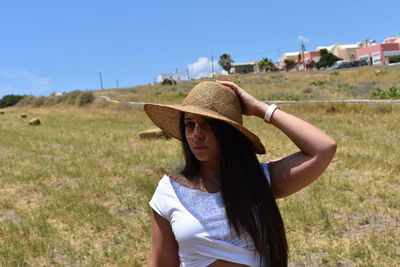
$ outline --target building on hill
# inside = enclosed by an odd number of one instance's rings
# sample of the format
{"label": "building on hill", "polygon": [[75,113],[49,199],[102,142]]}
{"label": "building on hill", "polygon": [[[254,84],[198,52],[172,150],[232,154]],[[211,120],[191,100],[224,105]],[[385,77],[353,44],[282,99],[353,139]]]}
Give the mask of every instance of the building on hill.
{"label": "building on hill", "polygon": [[243,74],[259,72],[260,70],[258,65],[258,61],[251,61],[253,62],[236,63],[232,64],[230,71],[230,73],[235,74]]}
{"label": "building on hill", "polygon": [[286,52],[288,53],[284,53],[282,57],[281,57],[279,61],[280,61],[280,64],[284,64],[283,62],[287,59],[295,61],[297,63],[299,63],[301,58],[300,52]]}
{"label": "building on hill", "polygon": [[364,42],[362,47],[356,50],[356,55],[357,59],[361,61],[366,61],[370,65],[385,65],[389,63],[389,57],[393,56],[400,55],[400,42],[396,42],[396,38],[394,41],[387,38],[388,42],[381,43],[381,44],[370,45],[366,42]]}
{"label": "building on hill", "polygon": [[279,64],[278,66],[281,70],[285,69],[285,65],[284,61],[287,60],[293,60],[296,64],[296,65],[300,62],[301,58],[300,52],[287,52],[286,54],[285,52],[279,60]]}
{"label": "building on hill", "polygon": [[384,42],[385,43],[400,43],[400,36],[396,36],[398,37],[390,37],[385,39]]}
{"label": "building on hill", "polygon": [[342,59],[350,62],[358,60],[365,61],[370,65],[383,65],[388,64],[390,56],[400,55],[400,36],[396,37],[386,38],[382,44],[377,44],[375,40],[370,40],[368,39],[363,42],[352,44],[346,44],[340,43],[327,46],[318,46],[316,51],[306,51],[302,53],[300,51],[284,53],[280,59],[279,68],[282,69],[285,67],[284,61],[288,59],[293,60],[296,64],[296,69],[301,70],[307,68],[320,60],[320,50],[324,49]]}
{"label": "building on hill", "polygon": [[[312,69],[316,63],[317,62],[320,60],[321,56],[320,51],[306,51],[302,54],[300,54],[300,59],[299,63],[297,67],[298,70],[304,70],[304,68],[308,69]],[[304,55],[304,59],[303,56],[303,54]]]}
{"label": "building on hill", "polygon": [[317,47],[317,51],[319,51],[323,49],[326,49],[327,51],[332,53],[337,56],[339,55],[339,50],[342,48],[340,47],[346,44],[344,44],[338,43],[340,44],[335,44],[328,46],[319,46]]}
{"label": "building on hill", "polygon": [[[285,66],[285,65],[284,61],[287,59],[292,60],[297,64],[296,69],[299,70],[303,70],[308,64],[312,63],[314,64],[319,61],[320,57],[321,57],[320,52],[321,51],[306,51],[302,54],[301,52],[292,52],[284,53],[282,57],[281,56],[279,66],[282,70]],[[303,59],[303,55],[304,53],[304,57]],[[304,62],[304,67],[303,65]]]}
{"label": "building on hill", "polygon": [[[332,53],[338,57],[349,62],[357,60],[356,51],[358,48],[362,47],[362,43],[360,41],[359,43],[351,44],[335,44],[328,46],[318,46],[317,49],[319,51],[323,49],[326,49],[327,51]],[[372,41],[368,41],[370,45],[375,45],[375,40],[370,40]]]}
{"label": "building on hill", "polygon": [[355,44],[351,44],[341,45],[338,50],[338,57],[350,62],[357,60],[356,50],[360,48],[362,45],[362,43],[357,43]]}
{"label": "building on hill", "polygon": [[304,54],[304,62],[307,63],[312,62],[310,61],[318,62],[321,56],[320,51],[305,51]]}
{"label": "building on hill", "polygon": [[165,79],[176,80],[174,81],[179,82],[185,80],[186,80],[185,74],[183,73],[175,72],[177,73],[170,73],[162,74],[158,75],[157,80],[158,83],[160,83],[164,81]]}
{"label": "building on hill", "polygon": [[297,70],[302,70],[311,66],[316,63],[320,60],[321,56],[320,50],[324,49],[345,60],[350,61],[355,61],[357,58],[356,54],[356,50],[361,47],[361,43],[355,44],[336,44],[329,46],[318,46],[316,51],[304,51],[304,59],[301,52],[289,52],[284,54],[280,59],[280,68],[284,68],[284,60],[289,59],[296,61],[297,67],[296,65]]}

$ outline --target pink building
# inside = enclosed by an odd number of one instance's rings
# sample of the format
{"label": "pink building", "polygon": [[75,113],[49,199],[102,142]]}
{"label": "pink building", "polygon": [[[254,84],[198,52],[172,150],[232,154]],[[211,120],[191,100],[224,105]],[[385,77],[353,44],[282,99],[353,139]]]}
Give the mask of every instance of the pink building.
{"label": "pink building", "polygon": [[400,55],[400,43],[393,42],[391,43],[384,43],[371,46],[367,46],[360,48],[356,50],[356,55],[358,60],[367,61],[369,65],[383,65],[388,64],[390,55],[391,56],[398,55]]}
{"label": "pink building", "polygon": [[[295,61],[297,70],[303,70],[305,66],[306,68],[311,65],[308,64],[313,63],[312,66],[317,62],[318,62],[321,56],[319,51],[305,51],[304,54],[304,60],[301,52],[289,52],[284,54],[280,59],[280,65],[279,63],[280,68],[284,68],[285,64],[284,63],[285,59],[289,59]],[[303,64],[304,61],[304,66]]]}
{"label": "pink building", "polygon": [[320,51],[308,51],[304,52],[304,62],[307,63],[312,62],[310,61],[318,62],[321,56],[320,53]]}
{"label": "pink building", "polygon": [[400,37],[388,37],[390,38],[386,38],[384,41],[384,43],[400,43]]}

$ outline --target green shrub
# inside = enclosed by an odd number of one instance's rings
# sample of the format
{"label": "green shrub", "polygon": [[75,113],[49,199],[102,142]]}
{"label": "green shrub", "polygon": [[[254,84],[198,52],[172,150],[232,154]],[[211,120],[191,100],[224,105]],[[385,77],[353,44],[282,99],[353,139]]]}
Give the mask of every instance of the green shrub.
{"label": "green shrub", "polygon": [[47,98],[43,96],[42,96],[38,98],[36,98],[36,99],[33,104],[33,105],[37,107],[37,106],[41,106],[45,104]]}
{"label": "green shrub", "polygon": [[277,100],[294,101],[298,101],[300,100],[300,96],[298,94],[290,93],[284,92],[286,93],[272,94],[268,95],[265,99],[261,99],[265,101],[270,100]]}
{"label": "green shrub", "polygon": [[320,60],[316,63],[316,65],[318,69],[332,66],[335,62],[341,59],[332,53],[327,51],[327,49],[322,49],[320,50],[321,56]]}
{"label": "green shrub", "polygon": [[35,102],[37,98],[35,96],[31,95],[27,96],[25,96],[19,101],[17,105],[19,106],[34,105]]}
{"label": "green shrub", "polygon": [[346,83],[339,83],[337,86],[339,90],[343,91],[347,91],[352,89],[355,87]]}
{"label": "green shrub", "polygon": [[393,86],[385,90],[381,90],[383,89],[378,88],[373,92],[371,96],[372,98],[381,99],[400,99],[400,86]]}
{"label": "green shrub", "polygon": [[61,102],[61,98],[58,96],[49,96],[51,97],[46,97],[46,99],[44,105],[53,105],[57,104]]}
{"label": "green shrub", "polygon": [[318,86],[323,85],[327,82],[326,81],[318,80],[316,81],[314,81],[309,84],[311,85]]}
{"label": "green shrub", "polygon": [[176,95],[179,97],[186,97],[187,95],[187,93],[181,91]]}
{"label": "green shrub", "polygon": [[81,93],[83,91],[77,90],[75,90],[66,94],[65,95],[66,98],[65,101],[61,101],[65,104],[67,104],[74,105],[76,103],[77,99]]}
{"label": "green shrub", "polygon": [[94,101],[95,97],[93,93],[89,91],[75,90],[69,93],[65,93],[60,96],[51,95],[53,96],[45,97],[43,96],[38,98],[34,96],[26,96],[19,101],[18,105],[24,106],[25,105],[40,106],[44,105],[45,106],[49,106],[59,104],[65,104],[81,106],[88,104]]}
{"label": "green shrub", "polygon": [[77,98],[76,97],[75,105],[80,106],[82,106],[90,103],[94,101],[95,97],[93,93],[88,91],[84,92],[81,92]]}
{"label": "green shrub", "polygon": [[163,85],[173,85],[178,83],[173,79],[166,79],[168,78],[164,79],[161,83]]}
{"label": "green shrub", "polygon": [[17,104],[20,100],[24,98],[25,97],[21,95],[17,95],[9,94],[11,95],[6,95],[1,99],[0,100],[0,108],[4,108],[9,106],[13,106]]}
{"label": "green shrub", "polygon": [[385,71],[377,70],[375,73],[376,76],[383,76],[387,74],[387,71]]}
{"label": "green shrub", "polygon": [[338,76],[339,74],[339,72],[337,71],[335,71],[331,73],[329,74],[333,76]]}
{"label": "green shrub", "polygon": [[389,63],[396,63],[400,62],[400,55],[397,55],[389,57]]}

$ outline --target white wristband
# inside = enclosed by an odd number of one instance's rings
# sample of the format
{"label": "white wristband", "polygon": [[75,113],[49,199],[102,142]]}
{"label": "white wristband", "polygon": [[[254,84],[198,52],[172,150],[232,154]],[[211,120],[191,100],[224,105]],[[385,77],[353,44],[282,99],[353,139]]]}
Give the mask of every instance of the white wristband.
{"label": "white wristband", "polygon": [[264,120],[268,123],[270,123],[271,118],[276,109],[278,108],[277,105],[273,104],[269,106],[264,116]]}

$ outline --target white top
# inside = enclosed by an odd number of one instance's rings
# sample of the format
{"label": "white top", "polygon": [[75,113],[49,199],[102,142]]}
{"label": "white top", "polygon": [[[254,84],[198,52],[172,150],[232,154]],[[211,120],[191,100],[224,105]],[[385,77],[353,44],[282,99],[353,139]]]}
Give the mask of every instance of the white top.
{"label": "white top", "polygon": [[[251,266],[260,266],[260,258],[258,253],[250,236],[246,236],[246,238],[239,238],[234,230],[231,233],[226,213],[221,192],[213,193],[213,194],[196,190],[180,185],[165,174],[160,181],[152,198],[149,203],[152,208],[161,216],[170,222],[172,230],[179,247],[178,252],[182,267],[190,266],[203,267],[207,266],[219,259],[246,265]],[[268,163],[261,163],[262,167],[269,183],[270,183],[270,178],[268,170]]]}

